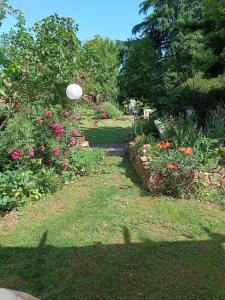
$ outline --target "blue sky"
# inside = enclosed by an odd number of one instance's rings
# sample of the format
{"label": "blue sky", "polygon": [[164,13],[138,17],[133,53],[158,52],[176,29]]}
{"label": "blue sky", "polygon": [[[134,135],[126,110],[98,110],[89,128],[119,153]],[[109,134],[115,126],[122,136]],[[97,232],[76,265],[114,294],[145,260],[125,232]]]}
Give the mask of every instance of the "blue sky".
{"label": "blue sky", "polygon": [[[131,31],[133,26],[142,21],[144,16],[140,16],[138,12],[141,0],[9,0],[9,3],[15,8],[19,8],[23,9],[27,22],[27,26],[31,27],[35,21],[39,20],[56,12],[60,15],[72,17],[79,26],[79,30],[78,37],[83,41],[91,38],[96,34],[113,39],[125,40],[131,36]],[[14,23],[14,19],[10,16],[4,23],[0,30],[2,32],[7,32]]]}

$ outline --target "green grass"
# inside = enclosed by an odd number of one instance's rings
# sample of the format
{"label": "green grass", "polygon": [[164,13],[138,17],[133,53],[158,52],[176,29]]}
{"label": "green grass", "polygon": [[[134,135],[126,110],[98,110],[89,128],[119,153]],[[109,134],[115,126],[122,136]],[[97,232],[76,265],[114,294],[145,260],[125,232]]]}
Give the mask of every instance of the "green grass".
{"label": "green grass", "polygon": [[112,119],[104,120],[99,120],[99,122],[98,127],[94,128],[93,127],[95,120],[91,119],[87,120],[83,120],[82,125],[82,130],[84,133],[87,139],[90,143],[120,143],[127,142],[129,137],[129,134],[132,133],[131,122],[128,118],[125,118],[121,120],[110,120]]}
{"label": "green grass", "polygon": [[[14,216],[9,216],[0,222],[0,286],[28,292],[42,299],[114,300],[185,299],[202,300],[225,299],[224,275],[225,211],[220,207],[193,201],[179,201],[172,198],[154,198],[144,192],[127,159],[122,157],[107,157],[99,167],[100,172],[94,176],[84,177],[67,186],[48,200],[39,202],[26,208],[19,216],[19,220]],[[116,127],[121,127],[118,120]]]}

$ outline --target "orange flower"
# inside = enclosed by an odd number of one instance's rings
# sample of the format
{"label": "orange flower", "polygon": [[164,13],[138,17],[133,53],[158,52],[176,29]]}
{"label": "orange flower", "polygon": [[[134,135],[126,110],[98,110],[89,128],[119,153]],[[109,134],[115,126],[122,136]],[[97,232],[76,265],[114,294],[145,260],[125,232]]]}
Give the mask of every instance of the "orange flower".
{"label": "orange flower", "polygon": [[191,147],[181,147],[177,149],[177,151],[184,154],[184,155],[191,156],[193,155],[193,151]]}
{"label": "orange flower", "polygon": [[167,141],[161,141],[161,142],[157,144],[157,147],[161,149],[166,149],[171,148],[171,144]]}
{"label": "orange flower", "polygon": [[177,170],[179,167],[177,163],[171,162],[173,163],[168,163],[166,167],[168,169],[173,170]]}

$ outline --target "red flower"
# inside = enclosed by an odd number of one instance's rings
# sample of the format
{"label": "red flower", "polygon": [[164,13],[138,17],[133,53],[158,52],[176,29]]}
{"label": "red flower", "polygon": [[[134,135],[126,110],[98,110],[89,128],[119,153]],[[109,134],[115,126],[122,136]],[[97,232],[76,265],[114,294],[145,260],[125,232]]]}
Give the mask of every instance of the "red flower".
{"label": "red flower", "polygon": [[166,167],[168,169],[173,170],[177,170],[179,167],[177,163],[171,162],[173,163],[168,163]]}
{"label": "red flower", "polygon": [[50,111],[48,111],[44,113],[44,116],[47,117],[51,117],[52,116],[52,112]]}
{"label": "red flower", "polygon": [[60,155],[60,151],[58,147],[57,147],[53,149],[53,156],[58,157]]}
{"label": "red flower", "polygon": [[102,112],[101,115],[102,120],[103,119],[107,119],[108,117],[108,116],[107,112]]}
{"label": "red flower", "polygon": [[54,124],[53,127],[54,131],[56,135],[56,137],[61,137],[62,133],[63,135],[64,130],[61,124]]}
{"label": "red flower", "polygon": [[43,119],[40,119],[36,120],[36,123],[39,124],[43,124],[44,122],[44,120]]}
{"label": "red flower", "polygon": [[72,138],[70,140],[70,144],[72,147],[76,145],[77,143],[76,139]]}
{"label": "red flower", "polygon": [[44,145],[42,144],[40,147],[40,151],[43,152],[45,152],[46,149]]}
{"label": "red flower", "polygon": [[31,158],[35,157],[35,153],[34,149],[30,149],[28,152],[28,157]]}
{"label": "red flower", "polygon": [[21,149],[15,149],[17,150],[14,150],[11,152],[11,156],[12,160],[16,161],[20,159],[20,158],[23,154],[23,150]]}
{"label": "red flower", "polygon": [[78,133],[76,129],[74,128],[72,128],[71,133],[72,131],[72,136],[75,137],[79,134]]}

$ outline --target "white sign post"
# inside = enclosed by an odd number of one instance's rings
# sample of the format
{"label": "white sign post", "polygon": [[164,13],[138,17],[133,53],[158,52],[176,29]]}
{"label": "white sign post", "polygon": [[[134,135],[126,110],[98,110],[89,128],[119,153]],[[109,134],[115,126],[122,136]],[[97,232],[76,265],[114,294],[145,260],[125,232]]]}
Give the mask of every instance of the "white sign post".
{"label": "white sign post", "polygon": [[161,136],[165,131],[165,128],[163,124],[160,120],[154,120],[154,124],[155,124]]}

